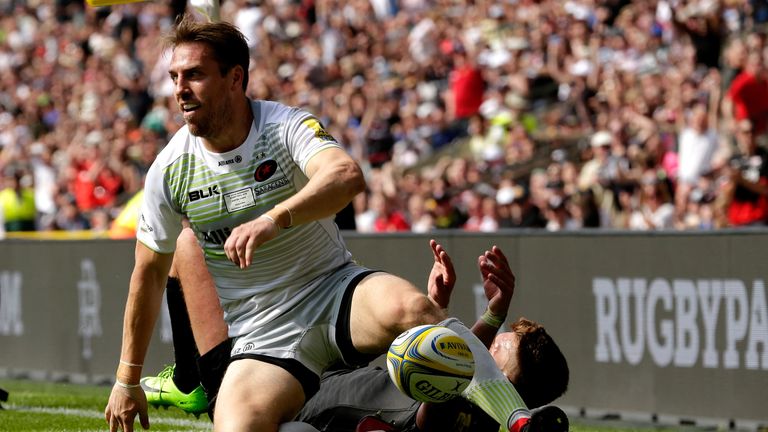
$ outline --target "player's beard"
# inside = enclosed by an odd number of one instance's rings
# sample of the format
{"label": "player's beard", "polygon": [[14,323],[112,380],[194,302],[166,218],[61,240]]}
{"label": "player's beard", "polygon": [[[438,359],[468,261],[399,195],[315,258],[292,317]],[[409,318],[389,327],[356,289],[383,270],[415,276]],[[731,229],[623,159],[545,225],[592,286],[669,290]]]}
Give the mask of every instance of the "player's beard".
{"label": "player's beard", "polygon": [[231,119],[232,106],[227,103],[221,103],[219,107],[215,107],[207,110],[209,114],[200,116],[193,121],[187,121],[188,129],[194,135],[203,138],[210,139],[214,139],[222,134],[227,124],[227,119]]}

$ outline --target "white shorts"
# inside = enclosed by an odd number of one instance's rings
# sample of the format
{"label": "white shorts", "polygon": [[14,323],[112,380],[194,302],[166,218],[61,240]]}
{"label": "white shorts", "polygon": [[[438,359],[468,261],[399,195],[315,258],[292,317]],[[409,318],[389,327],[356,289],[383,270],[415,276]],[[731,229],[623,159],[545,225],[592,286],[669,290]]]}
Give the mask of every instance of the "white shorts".
{"label": "white shorts", "polygon": [[320,374],[330,367],[341,362],[351,366],[358,366],[366,363],[376,357],[358,353],[352,345],[349,324],[349,318],[353,291],[361,280],[374,271],[349,262],[335,271],[318,285],[314,293],[299,304],[289,313],[284,313],[269,323],[255,331],[233,338],[232,360],[247,359],[255,359],[278,365],[293,375],[302,383],[307,400],[318,390]]}

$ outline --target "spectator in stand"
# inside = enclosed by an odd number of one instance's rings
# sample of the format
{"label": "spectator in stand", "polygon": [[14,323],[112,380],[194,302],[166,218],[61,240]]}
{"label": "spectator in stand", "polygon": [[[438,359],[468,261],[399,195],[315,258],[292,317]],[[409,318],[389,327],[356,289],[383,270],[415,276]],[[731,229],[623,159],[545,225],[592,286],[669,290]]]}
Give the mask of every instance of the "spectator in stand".
{"label": "spectator in stand", "polygon": [[35,142],[30,147],[30,162],[32,170],[34,188],[35,192],[35,202],[38,221],[37,225],[38,229],[43,229],[50,226],[56,210],[55,197],[57,186],[56,170],[53,165],[52,156],[52,152],[49,146],[41,142]]}
{"label": "spectator in stand", "polygon": [[531,195],[528,189],[524,187],[520,187],[520,191],[516,193],[515,199],[513,200],[511,213],[512,215],[513,227],[520,228],[546,228],[547,221],[540,206],[534,203],[531,198]]}
{"label": "spectator in stand", "polygon": [[35,204],[34,191],[31,185],[31,176],[20,168],[8,167],[3,176],[3,189],[0,189],[0,209],[3,213],[5,232],[26,231],[34,231],[36,222],[36,209]]}
{"label": "spectator in stand", "polygon": [[734,124],[738,124],[744,120],[749,120],[752,125],[752,133],[758,136],[768,133],[768,77],[766,73],[765,61],[761,51],[753,51],[748,54],[744,70],[736,76],[727,92],[725,100],[726,104],[725,108],[726,114],[733,118]]}
{"label": "spectator in stand", "polygon": [[475,62],[474,56],[465,51],[464,47],[454,42],[446,41],[444,53],[452,56],[453,68],[449,76],[449,84],[448,91],[445,96],[445,101],[449,118],[453,120],[464,121],[465,128],[467,124],[466,120],[478,113],[480,107],[483,101],[483,95],[486,84],[481,70]]}
{"label": "spectator in stand", "polygon": [[674,207],[666,181],[660,180],[655,170],[647,170],[643,174],[639,191],[640,195],[636,206],[632,212],[629,221],[629,228],[633,230],[665,230],[674,228]]}
{"label": "spectator in stand", "polygon": [[503,178],[500,183],[495,197],[498,211],[498,224],[499,228],[513,228],[516,224],[513,212],[513,202],[522,196],[522,187],[515,184],[513,180],[509,178]]}
{"label": "spectator in stand", "polygon": [[409,196],[407,205],[408,211],[408,218],[411,229],[412,232],[421,233],[429,232],[435,229],[434,218],[431,212],[427,211],[427,203],[423,195],[416,193]]}
{"label": "spectator in stand", "polygon": [[687,115],[678,137],[678,156],[679,164],[677,174],[677,182],[675,192],[676,207],[679,218],[685,211],[687,206],[690,193],[698,183],[701,175],[712,171],[713,157],[719,145],[718,122],[719,94],[719,74],[715,71],[710,76],[706,85],[701,87],[709,91],[709,101],[696,103]]}
{"label": "spectator in stand", "polygon": [[468,217],[463,226],[464,231],[487,232],[494,232],[499,228],[498,213],[496,199],[491,197],[485,196],[473,190],[469,191],[468,206]]}
{"label": "spectator in stand", "polygon": [[410,230],[410,226],[406,218],[395,204],[395,199],[387,196],[382,193],[374,193],[371,197],[371,209],[375,212],[376,217],[373,223],[373,231],[379,233],[387,232],[406,231]]}
{"label": "spectator in stand", "polygon": [[737,136],[738,152],[732,159],[729,166],[725,170],[728,180],[723,191],[726,198],[728,224],[734,226],[765,225],[768,221],[768,152],[764,147],[758,146],[752,125],[749,120],[742,120],[737,125]]}

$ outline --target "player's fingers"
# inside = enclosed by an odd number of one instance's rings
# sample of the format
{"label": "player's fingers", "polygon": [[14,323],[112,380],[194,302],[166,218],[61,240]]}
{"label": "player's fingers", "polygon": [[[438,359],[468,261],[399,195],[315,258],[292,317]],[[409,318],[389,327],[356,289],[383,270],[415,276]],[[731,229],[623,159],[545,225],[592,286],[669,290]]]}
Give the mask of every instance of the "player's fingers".
{"label": "player's fingers", "polygon": [[143,429],[149,429],[150,425],[148,414],[146,410],[139,412],[140,420],[140,422]]}
{"label": "player's fingers", "polygon": [[433,257],[436,263],[439,261],[439,255],[438,248],[441,246],[434,239],[430,239],[430,247],[433,253]]}
{"label": "player's fingers", "polygon": [[255,237],[250,237],[246,243],[244,247],[244,259],[241,261],[245,263],[245,267],[249,267],[251,264],[253,254],[255,247]]}
{"label": "player's fingers", "polygon": [[114,418],[111,414],[111,411],[108,406],[105,411],[105,417],[107,424],[108,422],[110,432],[116,432],[117,428],[116,420]]}
{"label": "player's fingers", "polygon": [[508,281],[500,277],[496,274],[492,273],[489,273],[486,278],[486,281],[489,282],[498,287],[508,287],[509,285]]}
{"label": "player's fingers", "polygon": [[440,255],[441,262],[444,266],[446,271],[444,277],[449,278],[447,279],[453,280],[456,278],[455,269],[453,265],[452,261],[449,255],[444,250]]}
{"label": "player's fingers", "polygon": [[225,253],[228,259],[234,263],[234,264],[239,266],[239,263],[237,259],[236,247],[236,243],[237,235],[233,232],[230,236],[225,243],[224,247]]}
{"label": "player's fingers", "polygon": [[500,258],[501,262],[502,262],[507,266],[509,265],[508,260],[506,256],[503,252],[498,246],[494,245],[492,249],[493,254]]}
{"label": "player's fingers", "polygon": [[505,285],[514,287],[515,279],[514,274],[508,266],[504,265],[499,265],[494,263],[494,264],[488,266],[488,273],[487,277],[492,274],[504,281]]}
{"label": "player's fingers", "polygon": [[508,274],[512,277],[512,272],[506,259],[503,255],[499,255],[493,251],[486,251],[485,256],[493,265],[495,267],[500,271]]}
{"label": "player's fingers", "polygon": [[248,244],[250,240],[250,236],[243,236],[238,239],[236,248],[236,252],[239,265],[242,270],[247,266],[246,262],[247,258],[246,249]]}
{"label": "player's fingers", "polygon": [[133,415],[128,414],[122,421],[123,432],[133,432],[134,415]]}
{"label": "player's fingers", "polygon": [[493,267],[492,263],[490,263],[488,259],[485,255],[482,255],[478,257],[478,266],[480,270],[482,278],[484,279],[486,278],[489,272]]}

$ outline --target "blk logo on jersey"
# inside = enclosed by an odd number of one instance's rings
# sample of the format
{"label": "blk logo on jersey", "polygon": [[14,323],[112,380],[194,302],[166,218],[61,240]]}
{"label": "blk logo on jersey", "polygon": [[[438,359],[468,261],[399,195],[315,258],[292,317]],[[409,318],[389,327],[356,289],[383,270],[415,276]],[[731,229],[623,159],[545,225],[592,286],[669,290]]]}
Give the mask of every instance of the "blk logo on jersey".
{"label": "blk logo on jersey", "polygon": [[204,241],[218,245],[223,245],[231,233],[230,228],[226,227],[225,228],[219,229],[214,230],[202,233]]}
{"label": "blk logo on jersey", "polygon": [[277,170],[278,166],[276,161],[272,160],[267,160],[259,165],[254,173],[254,177],[257,182],[263,182],[273,176]]}
{"label": "blk logo on jersey", "polygon": [[220,195],[220,192],[218,190],[218,185],[214,185],[207,188],[208,189],[194,190],[188,193],[188,196],[191,202],[193,202],[201,199],[208,198],[214,195]]}

